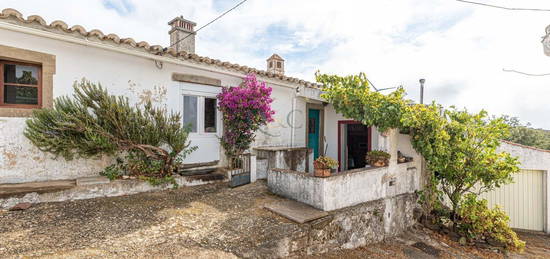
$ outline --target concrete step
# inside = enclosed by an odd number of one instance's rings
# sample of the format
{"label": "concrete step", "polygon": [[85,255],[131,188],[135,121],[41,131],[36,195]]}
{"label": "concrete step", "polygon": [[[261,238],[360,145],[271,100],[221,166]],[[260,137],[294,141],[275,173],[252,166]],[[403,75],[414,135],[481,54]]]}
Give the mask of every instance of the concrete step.
{"label": "concrete step", "polygon": [[32,182],[27,183],[7,184],[0,184],[0,198],[4,198],[16,196],[21,196],[26,194],[35,192],[40,193],[54,192],[68,189],[72,188],[76,186],[76,180],[54,180],[56,181]]}
{"label": "concrete step", "polygon": [[85,177],[76,179],[76,185],[79,186],[91,185],[100,184],[107,184],[111,181],[106,177],[102,176],[94,176],[92,177]]}
{"label": "concrete step", "polygon": [[205,174],[189,175],[184,175],[182,176],[190,180],[194,180],[211,181],[222,181],[226,179],[227,173],[227,172],[221,169],[217,169],[217,170]]}

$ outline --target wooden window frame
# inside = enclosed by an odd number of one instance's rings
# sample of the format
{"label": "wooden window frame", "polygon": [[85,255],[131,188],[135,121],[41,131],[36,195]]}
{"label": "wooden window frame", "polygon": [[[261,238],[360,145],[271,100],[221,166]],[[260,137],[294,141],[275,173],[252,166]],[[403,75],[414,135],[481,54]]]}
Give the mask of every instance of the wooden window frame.
{"label": "wooden window frame", "polygon": [[[0,108],[16,108],[31,109],[42,108],[42,65],[34,63],[27,63],[0,59]],[[15,65],[36,67],[38,72],[37,78],[38,84],[36,85],[25,84],[13,83],[6,83],[4,77],[4,73],[5,65]],[[4,94],[6,85],[10,86],[33,87],[38,88],[37,100],[37,104],[13,104],[5,103],[5,98]]]}
{"label": "wooden window frame", "polygon": [[[39,105],[22,105],[26,107],[22,107],[19,105],[0,105],[0,117],[28,117],[32,115],[34,109],[49,108],[53,107],[53,81],[56,70],[56,56],[51,54],[25,49],[17,48],[0,44],[0,60],[5,60],[6,62],[27,64],[40,66],[41,68],[39,77],[40,87],[40,92]],[[3,78],[3,70],[0,74]],[[2,94],[3,95],[3,89],[0,89]]]}

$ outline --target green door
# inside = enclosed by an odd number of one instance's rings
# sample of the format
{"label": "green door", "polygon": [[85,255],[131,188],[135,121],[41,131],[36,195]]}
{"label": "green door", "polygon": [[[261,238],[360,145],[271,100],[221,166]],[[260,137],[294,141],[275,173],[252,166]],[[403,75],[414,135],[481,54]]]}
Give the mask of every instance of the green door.
{"label": "green door", "polygon": [[309,148],[313,149],[314,155],[314,159],[317,159],[319,156],[319,148],[320,142],[319,144],[320,135],[319,131],[320,127],[320,111],[315,109],[309,109],[308,112],[308,148]]}

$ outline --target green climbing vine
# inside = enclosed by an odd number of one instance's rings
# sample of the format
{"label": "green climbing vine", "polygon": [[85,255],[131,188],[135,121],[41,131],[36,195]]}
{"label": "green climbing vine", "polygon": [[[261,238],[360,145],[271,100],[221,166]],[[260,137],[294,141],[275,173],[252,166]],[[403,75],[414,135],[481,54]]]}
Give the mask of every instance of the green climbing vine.
{"label": "green climbing vine", "polygon": [[[451,221],[453,230],[471,233],[477,232],[464,230],[472,226],[471,217],[467,223],[466,218],[461,212],[466,200],[472,203],[470,195],[486,192],[512,181],[512,174],[519,171],[517,159],[505,152],[497,152],[501,140],[509,135],[509,127],[502,118],[489,118],[486,112],[470,113],[466,110],[459,110],[453,107],[446,109],[435,103],[427,105],[416,104],[404,98],[404,88],[399,88],[393,92],[385,95],[371,89],[364,73],[342,77],[337,75],[331,75],[316,73],[316,80],[323,85],[323,97],[333,105],[336,111],[344,116],[361,122],[366,125],[375,126],[382,132],[394,128],[410,133],[412,147],[424,157],[429,174],[428,181],[421,200],[426,214],[439,215],[434,220],[440,223]],[[500,233],[514,232],[507,225],[507,217],[498,217],[504,224],[493,224],[500,229],[494,231]],[[506,244],[509,250],[521,250],[523,242],[515,240]],[[470,235],[466,237],[473,242],[479,238],[484,239],[486,235]],[[486,203],[479,203],[478,209]],[[511,234],[505,234],[510,237],[518,237]],[[476,222],[477,225],[485,222]],[[486,205],[484,209],[489,210]]]}

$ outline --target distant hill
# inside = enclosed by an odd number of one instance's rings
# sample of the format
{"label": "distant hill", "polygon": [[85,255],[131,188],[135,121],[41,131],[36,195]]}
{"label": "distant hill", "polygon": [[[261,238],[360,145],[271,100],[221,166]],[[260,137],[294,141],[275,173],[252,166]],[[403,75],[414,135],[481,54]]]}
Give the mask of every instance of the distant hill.
{"label": "distant hill", "polygon": [[542,129],[537,129],[530,127],[530,124],[521,124],[518,118],[514,117],[510,117],[504,116],[505,120],[511,127],[511,135],[506,140],[520,144],[539,148],[543,149],[550,150],[550,130]]}

